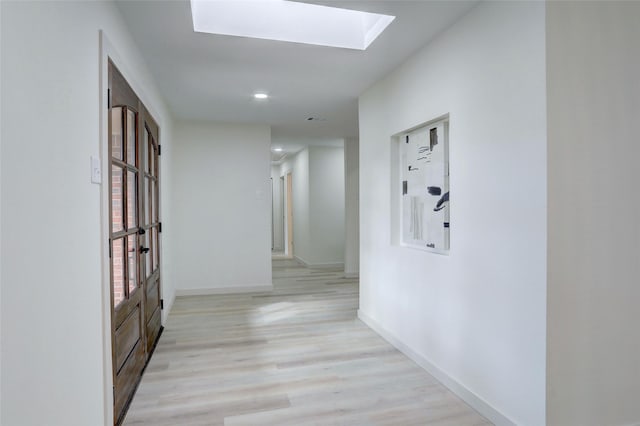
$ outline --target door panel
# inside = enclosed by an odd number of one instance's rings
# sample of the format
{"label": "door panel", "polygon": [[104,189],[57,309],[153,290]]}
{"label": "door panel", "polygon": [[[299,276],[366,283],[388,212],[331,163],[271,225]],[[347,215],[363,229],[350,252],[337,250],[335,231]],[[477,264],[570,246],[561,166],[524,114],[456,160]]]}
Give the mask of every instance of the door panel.
{"label": "door panel", "polygon": [[158,306],[154,312],[151,318],[147,324],[146,332],[149,338],[147,342],[147,351],[151,351],[156,341],[158,336],[161,329],[161,310]]}
{"label": "door panel", "polygon": [[115,423],[119,423],[122,419],[126,406],[134,392],[140,378],[139,367],[140,364],[144,365],[146,356],[144,346],[141,340],[139,340],[117,375],[114,382],[114,386],[116,390],[114,402],[114,415]]}
{"label": "door panel", "polygon": [[[154,346],[161,331],[159,258],[152,257],[154,244],[159,246],[159,238],[155,233],[160,226],[157,214],[151,215],[151,207],[158,209],[157,197],[152,199],[151,186],[152,182],[154,191],[158,191],[159,177],[157,172],[158,128],[146,109],[113,64],[109,62],[109,89],[110,93],[109,136],[110,175],[109,182],[111,196],[110,211],[111,303],[113,380],[114,386],[114,423],[121,422]],[[154,168],[149,167],[153,160]]]}
{"label": "door panel", "polygon": [[117,330],[116,333],[116,346],[115,350],[116,356],[116,363],[115,361],[116,370],[120,370],[137,343],[141,340],[142,336],[140,334],[141,328],[140,313],[140,309],[136,308],[125,320]]}
{"label": "door panel", "polygon": [[146,163],[142,173],[143,177],[143,203],[144,209],[142,227],[144,229],[145,255],[142,260],[144,264],[144,278],[143,285],[145,292],[144,316],[147,338],[147,351],[152,351],[161,328],[160,257],[160,240],[159,233],[160,229],[159,214],[159,153],[160,149],[158,144],[159,130],[156,124],[147,113],[143,125],[142,134],[143,146],[141,150],[147,158],[142,163]]}
{"label": "door panel", "polygon": [[[149,286],[149,289],[147,293],[147,302],[148,306],[159,306],[159,298],[160,300],[159,287],[157,280],[156,282]],[[147,311],[145,318],[147,322],[150,320],[152,315],[153,315],[154,311],[148,310]]]}

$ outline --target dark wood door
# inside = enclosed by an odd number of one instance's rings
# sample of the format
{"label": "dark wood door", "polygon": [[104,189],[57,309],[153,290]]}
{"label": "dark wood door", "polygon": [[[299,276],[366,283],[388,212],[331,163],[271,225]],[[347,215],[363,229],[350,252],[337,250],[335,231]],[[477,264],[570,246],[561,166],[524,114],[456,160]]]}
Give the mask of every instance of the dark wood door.
{"label": "dark wood door", "polygon": [[[158,193],[157,153],[147,152],[147,141],[152,141],[157,149],[158,128],[134,92],[113,64],[109,62],[109,189],[111,196],[110,212],[111,304],[113,380],[114,386],[114,423],[121,422],[160,332],[160,316],[155,313],[160,300],[159,271],[159,236],[153,228],[159,228],[159,222],[153,227],[146,217],[157,217]],[[147,261],[152,267],[152,275],[146,273]],[[155,278],[154,289],[150,291],[150,278]],[[149,181],[155,182],[150,189]],[[154,313],[148,315],[150,308]]]}
{"label": "dark wood door", "polygon": [[142,195],[143,215],[141,228],[144,232],[143,237],[144,254],[142,260],[142,280],[145,296],[144,310],[145,330],[147,337],[147,351],[151,352],[161,329],[161,304],[160,281],[160,244],[161,224],[159,220],[159,155],[160,147],[158,143],[159,131],[158,127],[145,110],[143,127],[141,149],[143,158],[141,175],[142,181]]}

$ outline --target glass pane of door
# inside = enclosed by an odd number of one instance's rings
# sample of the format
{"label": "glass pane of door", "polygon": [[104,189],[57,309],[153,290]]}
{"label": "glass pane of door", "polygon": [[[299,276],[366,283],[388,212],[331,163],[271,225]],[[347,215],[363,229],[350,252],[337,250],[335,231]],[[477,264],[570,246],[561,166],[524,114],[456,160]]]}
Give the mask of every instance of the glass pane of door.
{"label": "glass pane of door", "polygon": [[112,263],[113,285],[113,294],[114,308],[118,306],[125,298],[125,277],[124,244],[124,238],[113,240],[112,245]]}
{"label": "glass pane of door", "polygon": [[155,147],[153,138],[151,135],[150,139],[149,148],[150,159],[149,157],[149,167],[150,165],[149,173],[154,176],[156,175],[155,170],[155,162],[156,158],[155,151]]}
{"label": "glass pane of door", "polygon": [[123,144],[124,140],[123,138],[122,107],[114,107],[111,111],[111,143],[112,157],[119,160],[123,160]]}
{"label": "glass pane of door", "polygon": [[140,167],[142,171],[147,172],[148,172],[148,168],[149,160],[148,156],[149,133],[146,127],[145,126],[144,133],[144,139],[141,147],[142,151],[141,156],[142,162],[141,167]]}
{"label": "glass pane of door", "polygon": [[146,252],[144,256],[145,269],[146,275],[145,273],[145,278],[151,277],[150,276],[152,272],[151,255],[150,236],[151,230],[150,228],[144,235],[144,247],[149,248],[150,250]]}
{"label": "glass pane of door", "polygon": [[153,261],[152,268],[154,272],[157,268],[159,263],[158,260],[159,253],[158,236],[158,228],[157,226],[152,228],[152,232],[153,240],[152,244],[153,250],[153,256],[152,254]]}
{"label": "glass pane of door", "polygon": [[156,196],[156,185],[154,180],[150,180],[150,186],[151,184],[150,193],[150,207],[151,211],[150,218],[150,223],[155,223],[156,221],[157,214],[156,199],[155,194]]}
{"label": "glass pane of door", "polygon": [[127,247],[128,281],[129,294],[133,293],[138,286],[138,262],[137,255],[138,251],[137,240],[137,234],[127,236]]}
{"label": "glass pane of door", "polygon": [[113,232],[124,231],[124,214],[123,191],[123,169],[116,165],[112,165],[112,190],[111,194],[112,204],[112,228]]}
{"label": "glass pane of door", "polygon": [[127,109],[127,163],[136,166],[136,143],[137,139],[136,135],[137,121],[137,115],[132,111]]}
{"label": "glass pane of door", "polygon": [[137,227],[138,223],[137,206],[137,173],[131,171],[127,171],[127,228],[130,229]]}
{"label": "glass pane of door", "polygon": [[149,198],[149,190],[150,178],[146,177],[144,179],[144,196],[143,194],[144,202],[144,210],[145,208],[144,215],[145,219],[144,221],[144,225],[149,225],[151,222],[151,216]]}
{"label": "glass pane of door", "polygon": [[159,221],[159,185],[157,180],[155,181],[154,200],[154,223],[158,223]]}

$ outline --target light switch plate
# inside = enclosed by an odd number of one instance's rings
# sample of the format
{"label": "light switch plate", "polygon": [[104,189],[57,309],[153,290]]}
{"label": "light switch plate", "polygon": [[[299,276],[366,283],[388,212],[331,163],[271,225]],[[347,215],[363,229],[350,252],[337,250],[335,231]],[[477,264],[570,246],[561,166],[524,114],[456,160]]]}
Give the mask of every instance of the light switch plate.
{"label": "light switch plate", "polygon": [[102,178],[101,165],[100,158],[93,156],[91,156],[91,182],[95,184],[101,184],[102,182]]}

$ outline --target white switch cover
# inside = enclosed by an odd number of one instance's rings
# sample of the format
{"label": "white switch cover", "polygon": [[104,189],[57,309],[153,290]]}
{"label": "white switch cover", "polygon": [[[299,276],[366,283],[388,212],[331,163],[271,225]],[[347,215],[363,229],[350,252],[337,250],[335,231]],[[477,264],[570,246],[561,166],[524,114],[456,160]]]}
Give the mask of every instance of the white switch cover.
{"label": "white switch cover", "polygon": [[101,184],[102,180],[101,163],[99,158],[94,156],[91,156],[91,182],[97,184]]}

